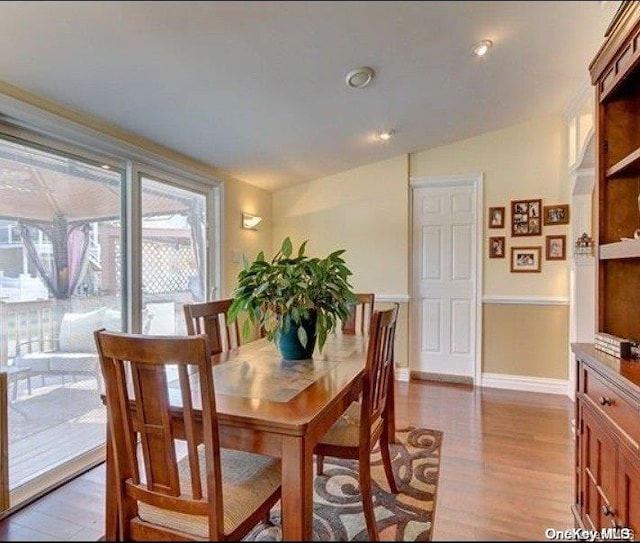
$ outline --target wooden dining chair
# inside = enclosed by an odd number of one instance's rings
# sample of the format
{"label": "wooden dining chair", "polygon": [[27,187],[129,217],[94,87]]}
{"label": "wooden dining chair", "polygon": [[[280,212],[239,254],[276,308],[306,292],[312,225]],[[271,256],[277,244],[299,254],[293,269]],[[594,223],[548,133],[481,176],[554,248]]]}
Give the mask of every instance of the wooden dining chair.
{"label": "wooden dining chair", "polygon": [[227,351],[240,345],[240,334],[237,322],[228,322],[227,315],[233,299],[229,298],[220,300],[198,303],[184,304],[184,310],[188,335],[206,334],[209,338],[209,342],[211,350],[211,355]]}
{"label": "wooden dining chair", "polygon": [[372,541],[378,540],[372,497],[370,457],[375,444],[379,442],[381,455],[385,473],[391,492],[398,493],[390,460],[388,428],[386,418],[386,405],[388,388],[393,385],[393,354],[397,318],[399,303],[393,309],[374,311],[372,315],[368,341],[366,364],[360,401],[353,403],[323,437],[315,448],[318,475],[322,475],[324,456],[359,460],[359,483],[362,495],[363,509],[369,536]]}
{"label": "wooden dining chair", "polygon": [[[350,311],[349,318],[344,320],[342,324],[342,334],[355,334],[358,328],[361,335],[367,330],[370,323],[375,301],[375,297],[374,293],[355,293],[359,303],[350,306]],[[357,326],[358,322],[360,326]]]}
{"label": "wooden dining chair", "polygon": [[[281,461],[262,455],[220,448],[213,378],[207,336],[149,336],[107,332],[98,329],[94,334],[104,378],[109,430],[115,466],[120,538],[125,541],[239,540],[260,521],[267,519],[271,508],[280,498]],[[196,417],[201,417],[201,425],[196,426]]]}

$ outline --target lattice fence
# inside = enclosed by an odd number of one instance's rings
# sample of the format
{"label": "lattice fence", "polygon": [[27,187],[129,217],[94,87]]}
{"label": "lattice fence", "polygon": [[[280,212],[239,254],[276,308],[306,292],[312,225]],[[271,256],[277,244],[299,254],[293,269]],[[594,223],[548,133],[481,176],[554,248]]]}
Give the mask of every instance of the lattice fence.
{"label": "lattice fence", "polygon": [[[143,260],[142,275],[142,294],[158,294],[190,290],[190,281],[199,276],[194,256],[194,252],[189,240],[177,238],[173,239],[142,239],[142,256]],[[122,274],[120,259],[115,259],[117,287],[120,287]],[[119,254],[120,248],[119,240],[115,240],[116,245],[114,254]]]}

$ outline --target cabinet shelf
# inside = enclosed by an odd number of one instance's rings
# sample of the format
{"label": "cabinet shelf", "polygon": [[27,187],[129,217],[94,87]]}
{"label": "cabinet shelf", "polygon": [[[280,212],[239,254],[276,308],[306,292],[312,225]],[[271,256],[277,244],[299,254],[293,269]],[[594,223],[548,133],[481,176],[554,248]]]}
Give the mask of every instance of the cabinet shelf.
{"label": "cabinet shelf", "polygon": [[606,178],[613,179],[628,176],[640,175],[640,147],[629,154],[606,170]]}
{"label": "cabinet shelf", "polygon": [[640,239],[634,239],[628,240],[601,245],[599,248],[599,256],[600,260],[622,259],[627,258],[640,258]]}

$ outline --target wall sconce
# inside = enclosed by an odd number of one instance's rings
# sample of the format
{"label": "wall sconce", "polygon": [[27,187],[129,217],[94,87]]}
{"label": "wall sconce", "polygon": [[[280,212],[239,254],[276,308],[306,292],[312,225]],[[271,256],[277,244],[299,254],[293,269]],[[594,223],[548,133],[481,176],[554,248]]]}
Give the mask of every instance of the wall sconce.
{"label": "wall sconce", "polygon": [[260,216],[242,212],[242,228],[247,229],[253,230],[257,230],[258,225],[262,222],[263,218]]}

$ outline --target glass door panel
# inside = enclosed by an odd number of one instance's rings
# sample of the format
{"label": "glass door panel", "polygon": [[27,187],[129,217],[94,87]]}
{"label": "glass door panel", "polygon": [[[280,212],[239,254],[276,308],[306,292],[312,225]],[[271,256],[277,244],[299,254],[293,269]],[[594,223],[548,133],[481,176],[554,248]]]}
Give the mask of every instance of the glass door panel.
{"label": "glass door panel", "polygon": [[206,233],[206,220],[207,198],[205,194],[159,181],[146,176],[141,176],[141,212],[142,274],[141,279],[142,301],[142,333],[158,335],[185,335],[186,331],[183,303],[205,301],[207,280]]}
{"label": "glass door panel", "polygon": [[[102,379],[93,337],[93,330],[103,327],[114,330],[122,330],[121,172],[11,140],[0,139],[0,364],[8,376],[8,400],[9,488],[13,495],[28,499],[29,495],[41,491],[44,479],[50,484],[58,472],[66,470],[84,456],[97,451],[102,456],[105,441],[106,411],[100,397]],[[75,464],[74,472],[83,467]]]}

